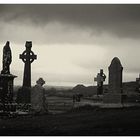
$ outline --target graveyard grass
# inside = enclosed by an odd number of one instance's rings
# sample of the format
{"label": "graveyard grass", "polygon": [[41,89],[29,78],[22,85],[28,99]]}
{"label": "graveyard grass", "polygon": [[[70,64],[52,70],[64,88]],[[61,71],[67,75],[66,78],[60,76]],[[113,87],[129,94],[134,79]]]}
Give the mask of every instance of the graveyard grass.
{"label": "graveyard grass", "polygon": [[65,136],[70,136],[75,135],[80,136],[84,135],[85,136],[94,136],[98,135],[103,136],[115,135],[119,136],[124,135],[130,136],[128,135],[139,135],[140,129],[140,108],[136,107],[125,108],[107,109],[102,109],[97,107],[85,106],[78,109],[76,109],[60,114],[49,114],[37,116],[30,116],[32,115],[24,116],[19,116],[15,118],[6,118],[0,119],[0,135],[5,135],[9,136],[14,135],[19,136],[30,136],[34,135],[43,136],[60,136],[58,135]]}

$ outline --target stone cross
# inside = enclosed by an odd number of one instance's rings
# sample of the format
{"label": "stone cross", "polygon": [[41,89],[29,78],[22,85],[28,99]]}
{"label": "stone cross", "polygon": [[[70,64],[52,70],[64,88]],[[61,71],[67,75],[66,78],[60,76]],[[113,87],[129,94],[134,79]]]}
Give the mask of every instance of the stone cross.
{"label": "stone cross", "polygon": [[106,77],[104,73],[103,74],[103,69],[102,69],[99,71],[101,72],[96,75],[98,76],[94,78],[94,81],[98,82],[97,83],[97,95],[102,95],[103,93],[103,82],[105,81]]}
{"label": "stone cross", "polygon": [[26,41],[26,46],[25,44],[26,50],[21,54],[20,55],[20,60],[21,58],[24,63],[25,63],[24,72],[23,83],[23,87],[31,87],[31,64],[36,58],[37,60],[37,55],[34,54],[32,50],[31,52],[32,42],[30,41]]}

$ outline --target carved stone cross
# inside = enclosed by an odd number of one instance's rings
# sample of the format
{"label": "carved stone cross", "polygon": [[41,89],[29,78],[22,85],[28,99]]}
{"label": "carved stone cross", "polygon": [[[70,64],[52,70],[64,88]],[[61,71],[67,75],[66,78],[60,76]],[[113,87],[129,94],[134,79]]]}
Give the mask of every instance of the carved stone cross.
{"label": "carved stone cross", "polygon": [[101,72],[96,75],[98,76],[94,78],[94,81],[98,82],[97,83],[97,95],[102,95],[103,93],[103,82],[105,81],[106,77],[104,73],[103,74],[103,69],[102,69],[99,71]]}
{"label": "carved stone cross", "polygon": [[25,44],[26,50],[21,54],[20,55],[20,60],[21,58],[24,63],[25,63],[24,72],[23,83],[23,87],[31,87],[31,64],[36,58],[37,60],[37,55],[34,54],[32,50],[31,52],[32,42],[30,41],[26,41],[26,46]]}

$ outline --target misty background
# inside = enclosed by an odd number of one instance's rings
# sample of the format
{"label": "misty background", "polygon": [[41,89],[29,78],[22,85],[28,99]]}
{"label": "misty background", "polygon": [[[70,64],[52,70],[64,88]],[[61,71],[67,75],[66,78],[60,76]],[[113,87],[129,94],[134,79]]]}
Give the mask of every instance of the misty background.
{"label": "misty background", "polygon": [[24,68],[24,64],[20,58],[19,60],[19,56],[25,49],[25,41],[32,41],[32,51],[37,55],[37,59],[32,64],[32,85],[34,85],[36,80],[40,77],[43,77],[47,85],[55,85],[74,86],[78,84],[91,85],[97,85],[93,78],[96,76],[100,69],[104,69],[104,73],[106,74],[107,78],[105,83],[108,83],[108,67],[114,57],[118,57],[123,65],[123,81],[135,81],[140,72],[140,64],[139,66],[140,52],[140,5],[108,4],[96,5],[98,4],[59,4],[55,5],[47,4],[10,4],[0,4],[0,60],[1,70],[2,68],[2,50],[7,40],[9,40],[13,58],[11,66],[11,73],[18,76],[15,80],[15,85],[22,85],[23,74]]}

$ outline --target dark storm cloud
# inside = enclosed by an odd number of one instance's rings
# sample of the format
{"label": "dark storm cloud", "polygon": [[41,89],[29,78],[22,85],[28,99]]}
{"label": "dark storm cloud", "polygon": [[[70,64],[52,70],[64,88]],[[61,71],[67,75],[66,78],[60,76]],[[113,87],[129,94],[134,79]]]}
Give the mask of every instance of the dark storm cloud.
{"label": "dark storm cloud", "polygon": [[45,25],[50,22],[54,22],[57,21],[61,23],[64,23],[73,25],[78,27],[89,28],[92,30],[97,31],[97,33],[107,32],[111,34],[117,35],[119,37],[129,37],[131,38],[140,37],[140,5],[96,5],[92,4],[88,5],[59,5],[34,5],[30,4],[32,5],[27,4],[29,5],[0,5],[0,17],[1,21],[4,20],[5,22],[9,22],[14,21],[26,23],[26,20],[30,21],[31,25],[41,26]]}

